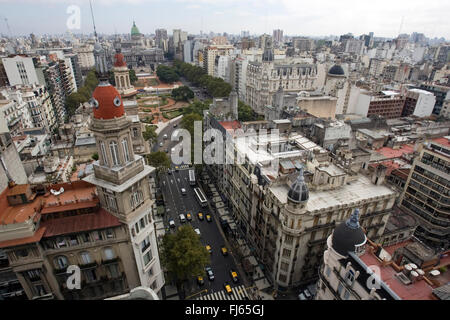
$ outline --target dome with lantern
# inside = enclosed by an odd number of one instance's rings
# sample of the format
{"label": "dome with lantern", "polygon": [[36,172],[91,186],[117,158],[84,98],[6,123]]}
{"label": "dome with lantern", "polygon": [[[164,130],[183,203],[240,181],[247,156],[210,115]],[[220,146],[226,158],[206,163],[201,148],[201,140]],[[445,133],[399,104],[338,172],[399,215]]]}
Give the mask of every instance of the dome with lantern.
{"label": "dome with lantern", "polygon": [[123,102],[121,96],[117,90],[114,86],[107,82],[101,82],[94,91],[92,95],[91,103],[93,106],[93,114],[95,119],[101,119],[105,120],[117,118],[124,116],[125,112]]}

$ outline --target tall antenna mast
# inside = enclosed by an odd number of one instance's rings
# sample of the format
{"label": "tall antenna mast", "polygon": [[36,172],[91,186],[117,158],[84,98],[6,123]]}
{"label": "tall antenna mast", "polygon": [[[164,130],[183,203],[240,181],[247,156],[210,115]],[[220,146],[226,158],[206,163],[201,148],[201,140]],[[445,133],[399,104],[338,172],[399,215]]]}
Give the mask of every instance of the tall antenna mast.
{"label": "tall antenna mast", "polygon": [[402,16],[402,17],[399,29],[398,35],[402,34],[401,33],[402,28],[403,26],[404,20],[404,16]]}
{"label": "tall antenna mast", "polygon": [[96,30],[94,17],[92,8],[92,4],[91,0],[89,1],[90,3],[90,7],[91,13],[93,24],[94,30],[94,34],[96,42],[98,41],[97,33]]}

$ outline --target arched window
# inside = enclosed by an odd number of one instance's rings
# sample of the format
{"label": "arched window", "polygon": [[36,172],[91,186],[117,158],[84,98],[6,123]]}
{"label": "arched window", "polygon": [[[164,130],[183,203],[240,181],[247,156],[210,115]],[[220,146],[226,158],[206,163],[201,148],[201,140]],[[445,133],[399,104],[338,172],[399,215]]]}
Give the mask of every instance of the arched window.
{"label": "arched window", "polygon": [[104,164],[108,165],[108,161],[107,159],[105,146],[103,141],[100,142],[100,147],[102,158]]}
{"label": "arched window", "polygon": [[108,247],[109,248],[105,248],[104,253],[106,261],[107,260],[111,260],[115,258],[115,256],[114,252],[112,248]]}
{"label": "arched window", "polygon": [[121,76],[121,87],[124,88],[125,86],[124,80],[124,76]]}
{"label": "arched window", "polygon": [[111,141],[109,145],[110,146],[110,150],[112,158],[113,165],[119,165],[118,148],[117,143],[115,141]]}
{"label": "arched window", "polygon": [[89,252],[85,251],[80,254],[81,258],[83,264],[87,264],[92,263],[92,260],[90,255]]}
{"label": "arched window", "polygon": [[63,269],[67,267],[68,265],[68,259],[64,256],[59,256],[54,259],[55,266],[59,269]]}
{"label": "arched window", "polygon": [[122,145],[124,154],[125,161],[128,162],[130,161],[129,149],[128,148],[128,143],[127,139],[123,139],[122,141]]}

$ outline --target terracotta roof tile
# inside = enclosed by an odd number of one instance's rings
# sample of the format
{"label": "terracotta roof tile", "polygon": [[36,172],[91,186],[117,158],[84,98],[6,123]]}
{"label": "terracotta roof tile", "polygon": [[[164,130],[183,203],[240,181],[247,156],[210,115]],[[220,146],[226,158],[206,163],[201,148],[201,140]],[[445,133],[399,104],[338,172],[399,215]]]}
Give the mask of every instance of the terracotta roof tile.
{"label": "terracotta roof tile", "polygon": [[102,229],[112,227],[120,226],[121,224],[117,218],[102,208],[97,213],[85,214],[55,219],[51,219],[41,223],[41,226],[46,228],[46,231],[43,237],[51,237],[65,234],[69,234],[92,230]]}

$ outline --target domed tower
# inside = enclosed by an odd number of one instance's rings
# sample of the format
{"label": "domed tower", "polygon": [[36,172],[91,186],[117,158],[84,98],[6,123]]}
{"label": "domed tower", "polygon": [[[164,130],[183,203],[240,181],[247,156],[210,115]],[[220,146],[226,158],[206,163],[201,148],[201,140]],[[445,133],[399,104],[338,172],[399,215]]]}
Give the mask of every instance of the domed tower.
{"label": "domed tower", "polygon": [[306,205],[309,198],[309,190],[305,181],[304,176],[304,170],[302,166],[299,171],[299,174],[295,182],[291,186],[287,196],[288,202],[293,208],[300,209],[304,209]]}
{"label": "domed tower", "polygon": [[132,283],[138,283],[143,286],[152,287],[157,293],[165,283],[159,260],[153,217],[153,213],[156,209],[154,177],[155,168],[146,165],[142,157],[134,153],[131,134],[132,122],[126,115],[122,98],[117,89],[108,82],[107,74],[103,73],[98,69],[100,81],[92,96],[93,113],[90,129],[94,134],[96,141],[99,159],[93,163],[94,173],[82,179],[96,185],[101,207],[108,211],[126,225],[134,254],[135,262],[128,263],[130,268],[137,267],[139,279],[133,279]]}
{"label": "domed tower", "polygon": [[114,64],[112,70],[114,74],[115,81],[116,87],[122,97],[129,97],[134,96],[137,92],[133,86],[132,86],[130,81],[129,70],[126,64],[124,56],[121,52],[120,46],[116,49],[116,53],[114,57]]}
{"label": "domed tower", "polygon": [[353,212],[350,218],[338,225],[333,232],[332,237],[332,246],[333,250],[342,256],[347,256],[349,251],[350,252],[362,253],[366,242],[367,238],[359,223],[359,210],[357,207]]}
{"label": "domed tower", "polygon": [[326,76],[325,83],[325,94],[335,97],[338,99],[336,103],[336,114],[345,114],[347,111],[347,103],[348,105],[347,96],[351,93],[347,92],[350,88],[344,71],[340,64],[339,60],[335,65],[331,67]]}
{"label": "domed tower", "polygon": [[342,293],[343,289],[341,281],[342,273],[338,276],[334,271],[345,272],[345,278],[351,281],[359,277],[359,272],[351,268],[351,264],[348,260],[350,253],[360,255],[364,253],[365,246],[367,238],[359,223],[359,209],[356,208],[349,219],[339,224],[334,230],[327,240],[327,250],[325,250],[323,257],[323,264],[319,271],[318,291],[315,298],[316,300],[347,299],[350,297]]}
{"label": "domed tower", "polygon": [[132,41],[134,46],[138,47],[142,47],[144,46],[143,41],[143,36],[140,32],[135,23],[135,21],[133,21],[133,25],[130,32],[131,38]]}

